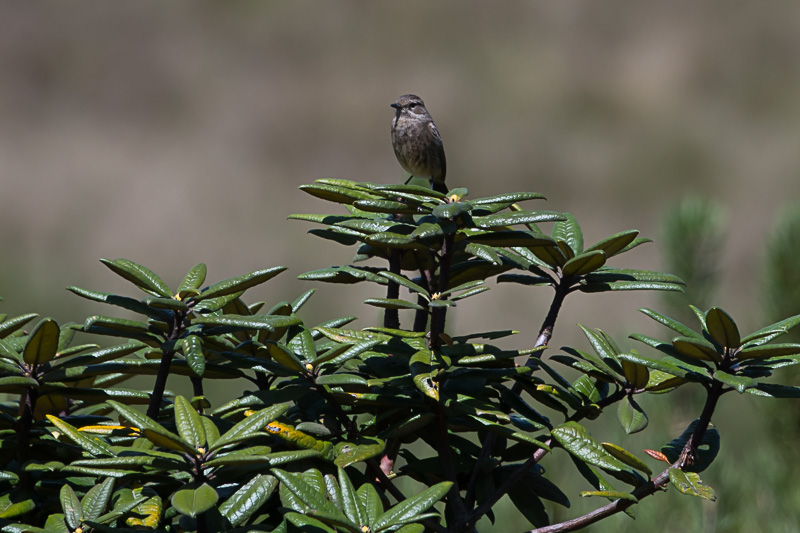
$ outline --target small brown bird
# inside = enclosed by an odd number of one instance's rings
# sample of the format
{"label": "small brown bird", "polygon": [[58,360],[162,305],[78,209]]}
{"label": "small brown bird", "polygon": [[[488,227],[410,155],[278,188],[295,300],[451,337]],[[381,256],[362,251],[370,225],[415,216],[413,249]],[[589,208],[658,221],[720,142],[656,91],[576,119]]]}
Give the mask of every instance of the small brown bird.
{"label": "small brown bird", "polygon": [[439,132],[421,98],[412,94],[402,95],[395,103],[389,105],[397,111],[392,123],[391,132],[393,148],[398,161],[403,169],[412,175],[407,182],[414,177],[428,179],[433,190],[446,194],[448,190],[445,184],[446,162],[442,139]]}

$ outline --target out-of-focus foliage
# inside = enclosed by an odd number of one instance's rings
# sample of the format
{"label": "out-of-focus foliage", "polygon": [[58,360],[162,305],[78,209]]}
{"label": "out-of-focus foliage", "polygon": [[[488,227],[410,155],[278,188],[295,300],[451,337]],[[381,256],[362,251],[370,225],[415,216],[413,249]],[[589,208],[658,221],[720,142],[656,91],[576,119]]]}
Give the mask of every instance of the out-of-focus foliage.
{"label": "out-of-focus foliage", "polygon": [[671,313],[684,316],[688,305],[692,303],[704,307],[710,304],[719,283],[722,269],[722,256],[725,245],[725,215],[721,206],[715,201],[698,197],[689,197],[680,201],[666,213],[662,225],[663,253],[668,270],[682,278],[686,283],[685,293],[662,294],[664,302],[669,306]]}

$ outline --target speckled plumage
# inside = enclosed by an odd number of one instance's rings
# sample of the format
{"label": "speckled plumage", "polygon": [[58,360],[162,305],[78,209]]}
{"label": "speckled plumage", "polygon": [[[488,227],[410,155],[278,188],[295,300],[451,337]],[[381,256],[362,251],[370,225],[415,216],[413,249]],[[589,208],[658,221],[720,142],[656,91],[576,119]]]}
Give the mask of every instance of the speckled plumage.
{"label": "speckled plumage", "polygon": [[422,99],[415,95],[408,94],[402,96],[390,106],[396,110],[391,129],[392,144],[398,161],[403,169],[414,177],[428,179],[433,190],[447,194],[448,190],[444,182],[446,173],[446,160],[442,140],[438,130]]}

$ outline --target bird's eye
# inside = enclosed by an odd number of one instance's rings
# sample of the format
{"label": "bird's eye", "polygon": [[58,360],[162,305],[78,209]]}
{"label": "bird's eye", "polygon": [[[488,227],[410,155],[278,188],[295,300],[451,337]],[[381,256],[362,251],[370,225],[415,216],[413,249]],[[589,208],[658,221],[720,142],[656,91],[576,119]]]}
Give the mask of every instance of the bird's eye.
{"label": "bird's eye", "polygon": [[416,108],[419,104],[417,102],[413,102],[409,104],[409,106],[411,109]]}

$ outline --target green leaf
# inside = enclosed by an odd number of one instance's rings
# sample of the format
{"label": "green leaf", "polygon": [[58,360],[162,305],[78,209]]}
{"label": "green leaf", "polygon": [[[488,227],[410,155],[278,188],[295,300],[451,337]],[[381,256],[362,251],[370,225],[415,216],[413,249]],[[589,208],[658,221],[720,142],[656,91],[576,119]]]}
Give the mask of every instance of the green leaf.
{"label": "green leaf", "polygon": [[413,282],[404,276],[387,271],[382,271],[377,274],[387,279],[407,288],[412,292],[422,295],[425,299],[430,300],[430,293],[422,287]]}
{"label": "green leaf", "polygon": [[400,299],[371,298],[363,301],[364,303],[370,305],[381,308],[390,309],[407,309],[424,310],[425,308],[415,303]]}
{"label": "green leaf", "polygon": [[334,449],[335,455],[334,464],[343,468],[355,463],[364,461],[379,455],[384,451],[386,444],[384,441],[373,437],[362,437],[356,442],[341,442],[336,445]]}
{"label": "green leaf", "polygon": [[580,497],[589,497],[596,496],[603,497],[610,500],[617,500],[619,499],[628,500],[638,504],[638,500],[635,496],[630,493],[618,491],[584,491],[580,492]]}
{"label": "green leaf", "polygon": [[[572,251],[574,255],[582,254],[584,250],[584,241],[582,231],[575,217],[569,213],[563,213],[564,220],[554,224],[552,231],[552,235],[554,239],[562,241],[566,243]],[[587,251],[593,251],[591,249]]]}
{"label": "green leaf", "polygon": [[738,329],[735,323],[728,313],[718,307],[713,307],[706,313],[706,327],[712,339],[721,346],[728,348],[732,350],[740,347],[741,341]]}
{"label": "green leaf", "polygon": [[452,482],[441,482],[427,489],[421,493],[405,500],[397,504],[379,516],[372,525],[372,530],[376,532],[385,531],[389,531],[399,525],[407,524],[418,520],[420,515],[426,511],[445,496],[451,490]]}
{"label": "green leaf", "polygon": [[356,532],[360,530],[359,526],[346,516],[329,501],[320,490],[307,483],[301,476],[276,469],[271,472],[279,479],[284,487],[309,508],[306,512],[307,515],[330,525],[347,528],[347,530]]}
{"label": "green leaf", "polygon": [[221,514],[230,521],[232,526],[236,527],[242,525],[248,521],[270,497],[278,486],[278,481],[274,476],[258,474],[246,484],[239,489],[223,504],[219,508]]}
{"label": "green leaf", "polygon": [[618,420],[627,434],[632,434],[644,430],[648,424],[648,418],[645,412],[631,396],[626,396],[619,404],[617,412]]}
{"label": "green leaf", "polygon": [[706,360],[718,363],[722,363],[722,357],[717,351],[715,347],[710,343],[704,340],[699,340],[694,338],[684,337],[678,337],[672,340],[672,345],[680,354],[693,359]]}
{"label": "green leaf", "polygon": [[713,377],[717,380],[733,388],[739,393],[743,393],[748,389],[754,388],[758,386],[758,382],[754,379],[746,376],[730,374],[720,370],[714,372]]}
{"label": "green leaf", "polygon": [[791,343],[785,344],[763,345],[755,345],[744,348],[737,353],[736,360],[762,359],[781,356],[790,356],[800,354],[800,344]]}
{"label": "green leaf", "polygon": [[199,290],[205,281],[207,273],[207,266],[203,263],[198,263],[186,274],[179,286],[177,292],[178,296],[182,299],[198,294]]}
{"label": "green leaf", "polygon": [[57,355],[60,331],[56,322],[49,318],[45,318],[36,325],[29,336],[23,352],[23,360],[30,365],[37,365],[46,363],[52,360]]}
{"label": "green leaf", "polygon": [[[485,229],[505,227],[518,224],[527,224],[545,222],[563,221],[565,217],[564,214],[551,211],[519,211],[510,213],[502,213],[485,216],[473,216],[472,219],[476,227]],[[436,210],[433,211],[435,216]]]}
{"label": "green leaf", "polygon": [[562,272],[564,276],[581,276],[593,272],[605,264],[606,260],[606,256],[604,252],[600,251],[591,251],[576,256],[568,260],[562,267]]}
{"label": "green leaf", "polygon": [[183,349],[184,356],[189,366],[198,377],[202,377],[205,370],[205,356],[203,350],[203,346],[202,337],[195,335],[188,335],[180,341]]}
{"label": "green leaf", "polygon": [[134,426],[142,430],[146,438],[157,445],[170,449],[183,452],[187,452],[192,455],[196,454],[196,450],[189,442],[169,431],[149,417],[132,408],[111,399],[106,402]]}
{"label": "green leaf", "polygon": [[149,269],[132,261],[120,258],[115,260],[99,259],[102,263],[118,275],[131,282],[145,292],[154,296],[168,298],[172,297],[171,291],[164,281]]}
{"label": "green leaf", "polygon": [[87,491],[81,502],[84,519],[94,521],[98,519],[104,511],[110,500],[113,491],[114,483],[114,478],[108,477],[101,483],[96,485]]}
{"label": "green leaf", "polygon": [[539,193],[527,192],[519,192],[515,193],[506,193],[498,195],[476,199],[470,202],[474,205],[480,205],[496,203],[513,203],[536,199],[545,199],[545,196]]}
{"label": "green leaf", "polygon": [[[23,516],[33,511],[37,508],[37,504],[27,491],[18,491],[14,491],[0,496],[0,508],[3,508],[0,512],[0,522],[3,526],[1,531],[12,533],[28,533],[33,531],[30,527],[11,528],[14,527],[7,523],[7,519]],[[62,514],[62,524],[64,518]],[[44,533],[50,533],[49,530]]]}
{"label": "green leaf", "polygon": [[374,486],[368,483],[360,485],[356,492],[366,516],[365,524],[374,524],[377,519],[383,512],[383,506],[381,498]]}
{"label": "green leaf", "polygon": [[263,431],[265,426],[283,414],[289,408],[289,404],[283,403],[262,409],[239,422],[224,434],[210,447],[210,451],[218,450],[222,447],[248,439],[258,434]]}
{"label": "green leaf", "polygon": [[205,512],[214,507],[219,498],[217,491],[206,483],[199,484],[196,482],[185,485],[173,494],[170,500],[172,505],[179,513],[193,518]]}
{"label": "green leaf", "polygon": [[63,485],[60,491],[60,500],[62,508],[64,512],[66,522],[70,529],[74,530],[78,528],[83,520],[83,511],[81,503],[71,486],[67,485]]}
{"label": "green leaf", "polygon": [[648,476],[652,476],[652,471],[649,466],[628,451],[614,444],[605,442],[601,444],[605,450],[618,459],[631,467],[646,473]]}
{"label": "green leaf", "polygon": [[765,327],[747,336],[742,339],[742,344],[747,345],[759,345],[767,343],[777,337],[786,333],[792,328],[800,323],[800,315],[796,315]]}
{"label": "green leaf", "polygon": [[195,409],[185,397],[179,395],[175,398],[174,409],[175,423],[180,436],[186,441],[194,446],[195,450],[206,447],[206,440],[205,428],[202,419]]}
{"label": "green leaf", "polygon": [[[337,533],[337,529],[329,527],[323,522],[310,516],[294,512],[289,512],[284,515],[285,520],[294,526],[297,531],[312,533],[317,533],[321,532],[326,533]],[[287,530],[276,529],[275,531],[279,533],[283,533]]]}
{"label": "green leaf", "polygon": [[356,524],[362,526],[369,523],[366,511],[358,497],[355,489],[342,466],[337,466],[337,474],[341,497],[341,502],[340,506],[348,518]]}
{"label": "green leaf", "polygon": [[47,419],[63,433],[70,437],[77,445],[90,454],[96,456],[108,456],[113,454],[109,445],[105,442],[95,437],[92,437],[80,431],[76,428],[54,416],[47,414]]}
{"label": "green leaf", "polygon": [[248,274],[227,279],[212,285],[194,298],[195,302],[241,292],[265,282],[279,274],[287,269],[287,267],[279,266],[271,268],[257,271]]}
{"label": "green leaf", "polygon": [[621,252],[635,240],[639,230],[628,230],[610,236],[600,241],[587,249],[587,252],[597,250],[604,252],[607,257],[611,257]]}
{"label": "green leaf", "polygon": [[321,183],[319,179],[313,184],[300,185],[298,188],[311,195],[324,200],[347,205],[351,205],[356,201],[377,199],[377,197],[364,191],[346,187],[330,184]]}
{"label": "green leaf", "polygon": [[363,211],[374,213],[399,214],[417,214],[418,210],[417,206],[401,202],[389,200],[361,200],[353,203],[354,206]]}
{"label": "green leaf", "polygon": [[235,329],[251,329],[273,331],[279,328],[302,324],[302,320],[298,317],[293,315],[289,316],[276,315],[272,316],[258,315],[247,316],[243,315],[226,314],[221,316],[210,316],[195,318],[191,323],[202,325],[228,327]]}
{"label": "green leaf", "polygon": [[639,389],[644,387],[648,384],[649,378],[649,371],[646,366],[628,361],[623,359],[621,362],[624,376],[627,382],[635,389]]}
{"label": "green leaf", "polygon": [[568,452],[584,462],[594,465],[611,472],[628,472],[630,468],[607,452],[602,445],[590,436],[584,427],[575,422],[570,421],[552,429],[551,434]]}
{"label": "green leaf", "polygon": [[0,321],[0,339],[6,338],[14,332],[21,328],[31,320],[37,317],[39,315],[32,313],[28,313],[9,320]]}
{"label": "green leaf", "polygon": [[697,473],[691,472],[687,473],[677,468],[670,468],[669,475],[670,483],[683,494],[700,497],[712,501],[716,501],[716,496],[712,488],[704,484]]}

